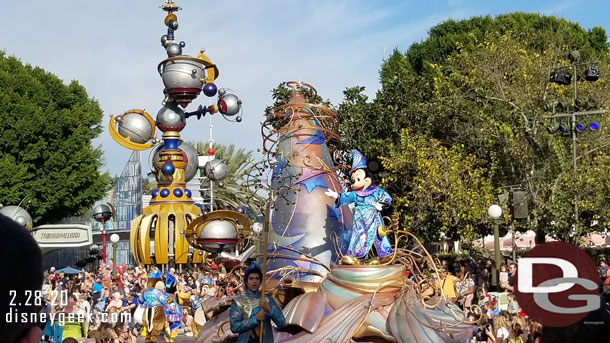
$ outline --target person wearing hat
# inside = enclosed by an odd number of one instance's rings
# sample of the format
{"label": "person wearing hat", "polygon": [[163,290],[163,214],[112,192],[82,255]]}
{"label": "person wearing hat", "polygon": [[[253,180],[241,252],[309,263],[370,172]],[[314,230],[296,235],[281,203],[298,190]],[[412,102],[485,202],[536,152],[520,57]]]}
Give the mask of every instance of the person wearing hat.
{"label": "person wearing hat", "polygon": [[262,276],[262,271],[256,262],[252,262],[245,272],[244,278],[247,288],[245,294],[233,299],[230,309],[230,328],[233,333],[239,334],[237,343],[258,343],[260,339],[260,322],[263,321],[263,343],[273,343],[274,341],[271,323],[272,319],[277,327],[281,329],[286,325],[286,321],[280,308],[271,296],[266,295],[263,299],[259,288],[261,284]]}
{"label": "person wearing hat", "polygon": [[335,207],[343,206],[355,203],[352,232],[347,253],[342,257],[342,262],[346,264],[360,264],[360,259],[367,257],[374,243],[378,257],[372,260],[369,264],[374,265],[379,265],[392,256],[393,252],[384,229],[381,211],[389,207],[392,199],[388,193],[380,187],[373,185],[373,175],[367,167],[367,161],[359,151],[354,150],[350,175],[352,192],[338,193],[329,188],[324,194],[335,199]]}

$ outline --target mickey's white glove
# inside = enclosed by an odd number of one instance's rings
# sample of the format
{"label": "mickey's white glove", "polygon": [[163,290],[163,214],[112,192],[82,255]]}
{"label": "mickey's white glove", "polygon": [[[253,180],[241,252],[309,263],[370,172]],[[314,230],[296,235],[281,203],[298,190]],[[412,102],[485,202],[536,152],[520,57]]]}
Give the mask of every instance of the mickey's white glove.
{"label": "mickey's white glove", "polygon": [[339,197],[339,193],[336,192],[329,188],[328,188],[326,192],[325,193],[326,195],[335,199],[337,199]]}
{"label": "mickey's white glove", "polygon": [[383,208],[382,204],[378,202],[375,202],[372,204],[374,208],[378,211],[381,211]]}

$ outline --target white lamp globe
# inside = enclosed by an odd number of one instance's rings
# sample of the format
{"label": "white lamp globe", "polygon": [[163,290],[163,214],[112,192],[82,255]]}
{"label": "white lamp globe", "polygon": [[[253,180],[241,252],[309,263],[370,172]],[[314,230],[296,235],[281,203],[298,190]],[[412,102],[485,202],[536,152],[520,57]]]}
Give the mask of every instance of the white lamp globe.
{"label": "white lamp globe", "polygon": [[112,234],[110,237],[111,242],[114,243],[118,243],[120,239],[119,235],[117,234]]}
{"label": "white lamp globe", "polygon": [[252,225],[252,229],[254,233],[259,234],[263,231],[263,224],[262,224],[258,222],[254,222]]}
{"label": "white lamp globe", "polygon": [[498,205],[494,204],[489,207],[487,212],[488,216],[492,218],[493,219],[497,219],[501,217],[502,215],[502,208]]}

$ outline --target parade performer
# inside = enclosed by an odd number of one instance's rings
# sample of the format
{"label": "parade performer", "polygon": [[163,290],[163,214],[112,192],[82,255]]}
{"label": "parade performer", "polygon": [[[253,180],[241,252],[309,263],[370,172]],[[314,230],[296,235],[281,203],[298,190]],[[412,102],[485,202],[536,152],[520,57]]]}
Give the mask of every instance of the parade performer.
{"label": "parade performer", "polygon": [[233,299],[230,309],[230,327],[232,332],[239,334],[237,343],[259,343],[260,338],[259,323],[263,320],[263,343],[270,343],[274,342],[271,324],[272,319],[278,328],[282,328],[287,324],[282,311],[272,297],[267,295],[263,299],[259,290],[261,283],[262,275],[262,271],[256,262],[252,262],[245,272],[244,278],[247,288],[245,294]]}
{"label": "parade performer", "polygon": [[336,199],[335,206],[337,207],[355,203],[352,232],[347,253],[343,257],[342,262],[346,264],[360,264],[360,259],[367,256],[374,242],[378,257],[372,260],[369,264],[378,265],[392,255],[393,251],[388,240],[380,211],[390,206],[391,199],[390,195],[380,187],[373,185],[372,175],[367,166],[367,161],[359,151],[354,149],[350,174],[352,191],[339,194],[329,188],[325,194]]}
{"label": "parade performer", "polygon": [[145,309],[143,321],[146,332],[145,342],[156,342],[159,335],[163,332],[164,334],[165,342],[173,342],[169,327],[169,323],[166,319],[165,307],[168,300],[171,300],[165,292],[165,285],[162,279],[161,273],[158,271],[152,271],[147,282],[147,288],[140,297],[138,301]]}

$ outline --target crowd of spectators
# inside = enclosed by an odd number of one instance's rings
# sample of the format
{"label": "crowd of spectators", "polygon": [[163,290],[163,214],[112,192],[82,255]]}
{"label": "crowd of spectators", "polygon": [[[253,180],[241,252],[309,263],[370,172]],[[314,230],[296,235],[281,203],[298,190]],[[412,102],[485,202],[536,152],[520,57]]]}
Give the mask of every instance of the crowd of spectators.
{"label": "crowd of spectators", "polygon": [[[52,313],[81,314],[90,320],[66,320],[60,328],[48,324],[44,331],[46,342],[56,342],[76,340],[82,341],[89,337],[89,342],[135,342],[137,337],[142,334],[142,327],[137,319],[138,300],[146,288],[149,271],[143,266],[131,268],[117,267],[117,277],[112,278],[112,260],[109,265],[100,265],[95,272],[83,272],[71,275],[58,273],[52,268],[46,273],[42,291]],[[443,295],[467,313],[476,314],[479,321],[472,342],[515,343],[540,343],[542,326],[529,318],[522,310],[513,293],[516,264],[512,263],[501,267],[497,286],[492,285],[492,261],[467,259],[450,264],[445,260],[441,261],[438,280],[435,280],[435,293]],[[167,282],[166,291],[176,294],[183,312],[182,320],[172,326],[172,335],[197,336],[199,329],[205,320],[213,316],[217,307],[202,308],[199,323],[195,320],[197,310],[208,300],[228,298],[244,293],[243,276],[244,266],[239,266],[228,271],[222,263],[209,262],[194,269],[185,267],[177,271],[172,267],[166,272],[174,282]],[[598,268],[600,276],[600,294],[606,302],[610,301],[610,268],[602,258]]]}
{"label": "crowd of spectators", "polygon": [[[74,274],[57,273],[53,267],[46,272],[42,289],[42,293],[48,305],[48,313],[64,314],[63,323],[48,323],[43,332],[45,342],[74,342],[71,340],[94,342],[136,342],[137,337],[143,334],[143,329],[138,317],[142,315],[137,312],[140,297],[146,288],[150,270],[141,265],[133,268],[118,265],[116,277],[112,276],[112,259],[108,265],[101,265],[93,272],[82,272]],[[228,271],[222,263],[209,262],[194,268],[169,269],[165,271],[166,291],[177,296],[183,313],[182,320],[178,323],[173,323],[171,331],[173,336],[179,335],[196,336],[198,330],[206,319],[210,318],[214,313],[214,309],[204,310],[198,325],[194,319],[197,309],[208,299],[221,298],[239,295],[244,291],[243,276],[244,269],[241,265]]]}
{"label": "crowd of spectators", "polygon": [[[491,285],[493,272],[491,260],[484,259],[477,262],[473,258],[468,258],[450,265],[447,260],[442,260],[439,270],[439,278],[434,282],[436,295],[444,294],[450,302],[455,304],[467,313],[471,313],[471,318],[479,318],[476,332],[471,342],[506,343],[541,343],[543,326],[530,318],[524,313],[513,292],[517,264],[502,265],[498,275],[497,285]],[[602,256],[599,263],[600,287],[599,292],[603,302],[607,307],[610,302],[610,268]],[[495,292],[490,292],[491,288]]]}

